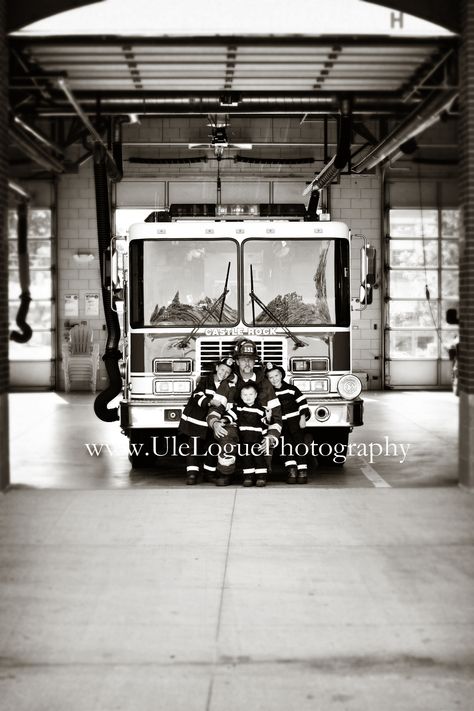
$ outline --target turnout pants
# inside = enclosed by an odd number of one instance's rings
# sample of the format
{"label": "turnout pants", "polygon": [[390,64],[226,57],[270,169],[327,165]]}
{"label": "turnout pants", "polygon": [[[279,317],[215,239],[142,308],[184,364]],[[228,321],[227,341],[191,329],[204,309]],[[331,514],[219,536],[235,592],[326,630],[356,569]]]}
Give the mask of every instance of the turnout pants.
{"label": "turnout pants", "polygon": [[298,428],[296,432],[290,432],[288,428],[284,426],[282,432],[282,440],[284,439],[284,443],[282,442],[282,451],[285,467],[286,468],[293,466],[297,468],[299,472],[307,471],[307,465],[305,457],[306,452],[304,440],[304,430]]}
{"label": "turnout pants", "polygon": [[190,437],[186,437],[186,441],[189,447],[189,452],[186,456],[186,474],[194,473],[198,474],[200,469],[200,463],[202,463],[203,474],[211,476],[216,475],[217,465],[217,459],[216,455],[209,452],[209,446],[215,441],[210,430],[205,439]]}

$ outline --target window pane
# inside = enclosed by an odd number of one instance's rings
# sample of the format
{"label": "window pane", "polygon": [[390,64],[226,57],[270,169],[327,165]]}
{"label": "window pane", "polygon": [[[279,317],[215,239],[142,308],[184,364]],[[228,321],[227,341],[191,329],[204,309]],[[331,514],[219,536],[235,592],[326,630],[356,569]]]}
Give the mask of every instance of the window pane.
{"label": "window pane", "polygon": [[51,234],[51,210],[47,209],[33,209],[28,211],[28,236],[33,239],[38,238],[50,238]]}
{"label": "window pane", "polygon": [[[41,329],[51,329],[51,301],[32,301],[29,306],[28,314],[26,318],[27,323],[35,330],[36,328]],[[10,330],[17,329],[16,322],[16,317],[19,306],[19,301],[9,301],[9,314]]]}
{"label": "window pane", "polygon": [[443,240],[441,245],[442,257],[442,266],[453,266],[457,267],[459,263],[459,242],[455,240]]}
{"label": "window pane", "polygon": [[441,220],[442,222],[442,237],[458,237],[459,235],[461,224],[461,212],[458,208],[453,210],[442,210]]}
{"label": "window pane", "polygon": [[459,276],[457,271],[442,271],[442,297],[452,297],[457,298],[459,293]]}
{"label": "window pane", "polygon": [[404,266],[411,267],[421,266],[438,267],[438,242],[433,240],[428,241],[414,240],[397,240],[391,239],[389,244],[390,250],[390,265],[393,267],[402,267]]}
{"label": "window pane", "polygon": [[8,238],[16,238],[17,234],[17,223],[18,221],[17,216],[17,212],[14,210],[8,210]]}
{"label": "window pane", "polygon": [[[30,274],[30,292],[33,299],[50,299],[52,294],[51,277],[51,271],[32,271]],[[16,270],[9,273],[9,299],[16,300],[19,298],[21,291],[18,273]]]}
{"label": "window pane", "polygon": [[[43,239],[51,237],[51,209],[30,209],[28,212],[28,237],[34,239],[38,238]],[[8,210],[8,222],[9,238],[15,239],[17,235],[17,228],[18,218],[16,210]]]}
{"label": "window pane", "polygon": [[437,358],[438,350],[437,342],[438,340],[436,331],[428,332],[395,332],[393,330],[390,334],[390,357],[403,358],[425,358],[430,359]]}
{"label": "window pane", "polygon": [[16,240],[9,239],[8,242],[8,265],[9,269],[14,270],[18,270],[18,253],[17,244]]}
{"label": "window pane", "polygon": [[347,256],[343,256],[341,240],[302,239],[290,240],[250,239],[244,242],[243,255],[243,266],[245,302],[244,321],[250,325],[253,321],[253,312],[252,303],[248,295],[251,290],[251,266],[253,271],[255,293],[264,304],[268,307],[268,311],[255,304],[255,321],[257,325],[264,324],[276,325],[279,319],[289,326],[302,325],[345,325],[348,314],[348,292],[340,275]]}
{"label": "window pane", "polygon": [[390,296],[393,298],[408,298],[425,299],[425,284],[428,284],[431,299],[436,299],[438,296],[438,272],[433,270],[425,272],[424,270],[402,271],[391,270],[389,275],[390,277]]}
{"label": "window pane", "polygon": [[[219,324],[235,324],[238,320],[238,292],[237,283],[238,245],[230,239],[170,240],[148,240],[132,242],[131,257],[132,269],[136,277],[132,284],[131,296],[137,323],[154,326],[194,326],[198,324],[214,325]],[[226,286],[228,291],[224,301],[222,295]],[[228,280],[227,273],[229,262],[230,268]],[[138,258],[141,252],[144,259]]]}
{"label": "window pane", "polygon": [[52,358],[51,335],[51,331],[41,332],[34,332],[29,342],[22,344],[17,343],[13,341],[9,341],[9,356],[10,360],[48,360]]}
{"label": "window pane", "polygon": [[437,303],[425,301],[389,301],[389,323],[390,327],[430,327],[437,326]]}
{"label": "window pane", "polygon": [[393,237],[422,237],[429,238],[438,237],[438,215],[437,210],[406,209],[408,210],[390,210],[390,235]]}
{"label": "window pane", "polygon": [[[31,269],[37,268],[48,269],[51,264],[51,240],[32,240],[28,242],[29,263]],[[18,269],[18,249],[16,240],[9,240],[9,267],[12,269]]]}

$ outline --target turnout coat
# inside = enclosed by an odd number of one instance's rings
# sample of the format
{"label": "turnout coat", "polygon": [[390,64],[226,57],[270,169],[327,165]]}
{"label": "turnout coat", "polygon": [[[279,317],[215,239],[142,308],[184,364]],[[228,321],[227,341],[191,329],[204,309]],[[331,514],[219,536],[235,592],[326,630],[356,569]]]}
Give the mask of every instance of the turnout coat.
{"label": "turnout coat", "polygon": [[268,425],[266,419],[266,411],[257,400],[252,406],[245,405],[239,398],[232,408],[236,416],[237,426],[239,433],[239,438],[240,442],[249,444],[260,443],[268,430]]}
{"label": "turnout coat", "polygon": [[[214,378],[215,373],[208,373],[200,378],[196,387],[182,413],[179,425],[179,432],[190,437],[198,437],[202,439],[206,439],[208,435],[208,427],[207,418],[209,406],[212,400],[215,399],[224,404],[228,401],[219,394]],[[226,391],[231,392],[233,384],[229,383],[226,387]],[[232,380],[232,376],[226,380],[221,382],[218,386],[222,386],[228,380]]]}
{"label": "turnout coat", "polygon": [[[267,434],[274,437],[278,440],[282,431],[282,412],[279,400],[272,385],[262,372],[256,372],[250,380],[255,383],[258,391],[258,401],[260,405],[270,410],[271,416]],[[213,408],[212,415],[209,416],[209,425],[212,426],[213,422],[220,417],[224,416],[225,411],[233,408],[234,401],[247,381],[242,378],[238,371],[235,376],[222,381],[218,389],[218,399],[220,399],[220,404],[218,408]]]}
{"label": "turnout coat", "polygon": [[287,430],[292,434],[296,433],[299,429],[299,420],[301,415],[305,416],[307,421],[311,415],[305,396],[301,392],[294,384],[290,384],[283,380],[280,388],[274,388],[277,397],[281,404],[283,431]]}

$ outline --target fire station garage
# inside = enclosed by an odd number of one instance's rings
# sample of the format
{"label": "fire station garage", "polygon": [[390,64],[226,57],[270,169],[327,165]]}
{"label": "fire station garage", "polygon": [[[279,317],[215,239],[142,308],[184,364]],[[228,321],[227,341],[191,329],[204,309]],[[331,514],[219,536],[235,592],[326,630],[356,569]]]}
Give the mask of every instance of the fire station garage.
{"label": "fire station garage", "polygon": [[328,711],[460,711],[472,709],[474,657],[474,6],[472,2],[347,0],[241,3],[61,0],[0,2],[2,69],[1,96],[0,450],[0,691],[2,709],[20,711],[183,711]]}

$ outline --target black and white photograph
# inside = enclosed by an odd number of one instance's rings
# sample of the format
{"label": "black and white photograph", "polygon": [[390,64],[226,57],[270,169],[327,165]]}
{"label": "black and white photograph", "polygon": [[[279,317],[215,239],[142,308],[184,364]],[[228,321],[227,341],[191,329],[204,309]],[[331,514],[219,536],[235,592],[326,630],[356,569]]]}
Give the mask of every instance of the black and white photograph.
{"label": "black and white photograph", "polygon": [[267,0],[224,3],[213,0],[0,0],[0,240],[0,711],[471,711],[474,697],[474,4],[471,0]]}

